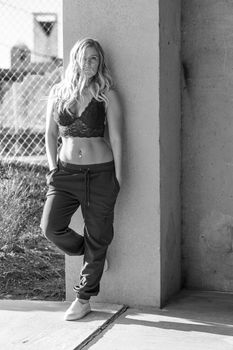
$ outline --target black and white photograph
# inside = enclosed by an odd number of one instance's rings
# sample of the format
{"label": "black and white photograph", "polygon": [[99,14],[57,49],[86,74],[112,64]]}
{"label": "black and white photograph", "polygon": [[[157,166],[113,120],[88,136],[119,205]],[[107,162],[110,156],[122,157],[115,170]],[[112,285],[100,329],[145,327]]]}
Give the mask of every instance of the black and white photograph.
{"label": "black and white photograph", "polygon": [[233,0],[0,0],[0,350],[233,350]]}

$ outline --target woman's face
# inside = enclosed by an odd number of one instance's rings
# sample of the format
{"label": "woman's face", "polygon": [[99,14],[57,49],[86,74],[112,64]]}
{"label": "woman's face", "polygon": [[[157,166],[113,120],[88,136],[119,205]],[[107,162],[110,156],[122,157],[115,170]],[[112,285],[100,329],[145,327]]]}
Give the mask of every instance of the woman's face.
{"label": "woman's face", "polygon": [[96,75],[97,71],[98,73],[99,61],[99,55],[97,51],[94,47],[87,47],[85,50],[83,59],[81,63],[81,70],[85,76],[89,79]]}

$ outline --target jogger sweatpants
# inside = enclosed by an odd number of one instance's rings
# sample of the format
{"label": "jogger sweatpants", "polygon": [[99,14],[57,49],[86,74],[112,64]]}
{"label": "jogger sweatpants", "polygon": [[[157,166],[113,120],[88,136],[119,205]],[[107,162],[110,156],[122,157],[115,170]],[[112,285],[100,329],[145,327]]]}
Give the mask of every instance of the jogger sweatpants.
{"label": "jogger sweatpants", "polygon": [[[47,238],[68,255],[84,255],[83,264],[80,276],[80,284],[74,287],[78,297],[82,299],[88,299],[92,296],[97,295],[99,291],[99,285],[103,270],[107,249],[113,238],[113,230],[114,208],[118,193],[120,189],[115,173],[114,161],[99,164],[83,165],[70,164],[59,160],[57,169],[49,173],[47,179],[49,187],[41,221],[41,228]],[[69,227],[72,216],[80,205],[84,221],[84,236],[80,235]]]}

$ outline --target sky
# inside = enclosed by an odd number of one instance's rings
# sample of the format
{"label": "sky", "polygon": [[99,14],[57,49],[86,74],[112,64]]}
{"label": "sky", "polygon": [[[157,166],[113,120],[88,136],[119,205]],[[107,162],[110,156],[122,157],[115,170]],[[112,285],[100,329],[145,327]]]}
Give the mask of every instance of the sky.
{"label": "sky", "polygon": [[33,50],[33,13],[57,13],[58,23],[58,57],[62,58],[62,0],[0,0],[0,68],[10,68],[10,51],[12,46],[19,42],[27,45],[32,52]]}

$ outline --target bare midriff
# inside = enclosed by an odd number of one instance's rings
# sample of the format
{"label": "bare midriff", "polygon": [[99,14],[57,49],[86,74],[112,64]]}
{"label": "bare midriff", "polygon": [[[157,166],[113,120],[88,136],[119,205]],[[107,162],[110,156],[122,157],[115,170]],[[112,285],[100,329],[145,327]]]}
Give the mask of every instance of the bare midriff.
{"label": "bare midriff", "polygon": [[104,137],[93,137],[89,138],[71,137],[65,138],[64,136],[62,139],[62,145],[59,152],[59,156],[60,160],[68,163],[77,164],[98,164],[108,162],[113,160],[113,154],[111,149]]}

